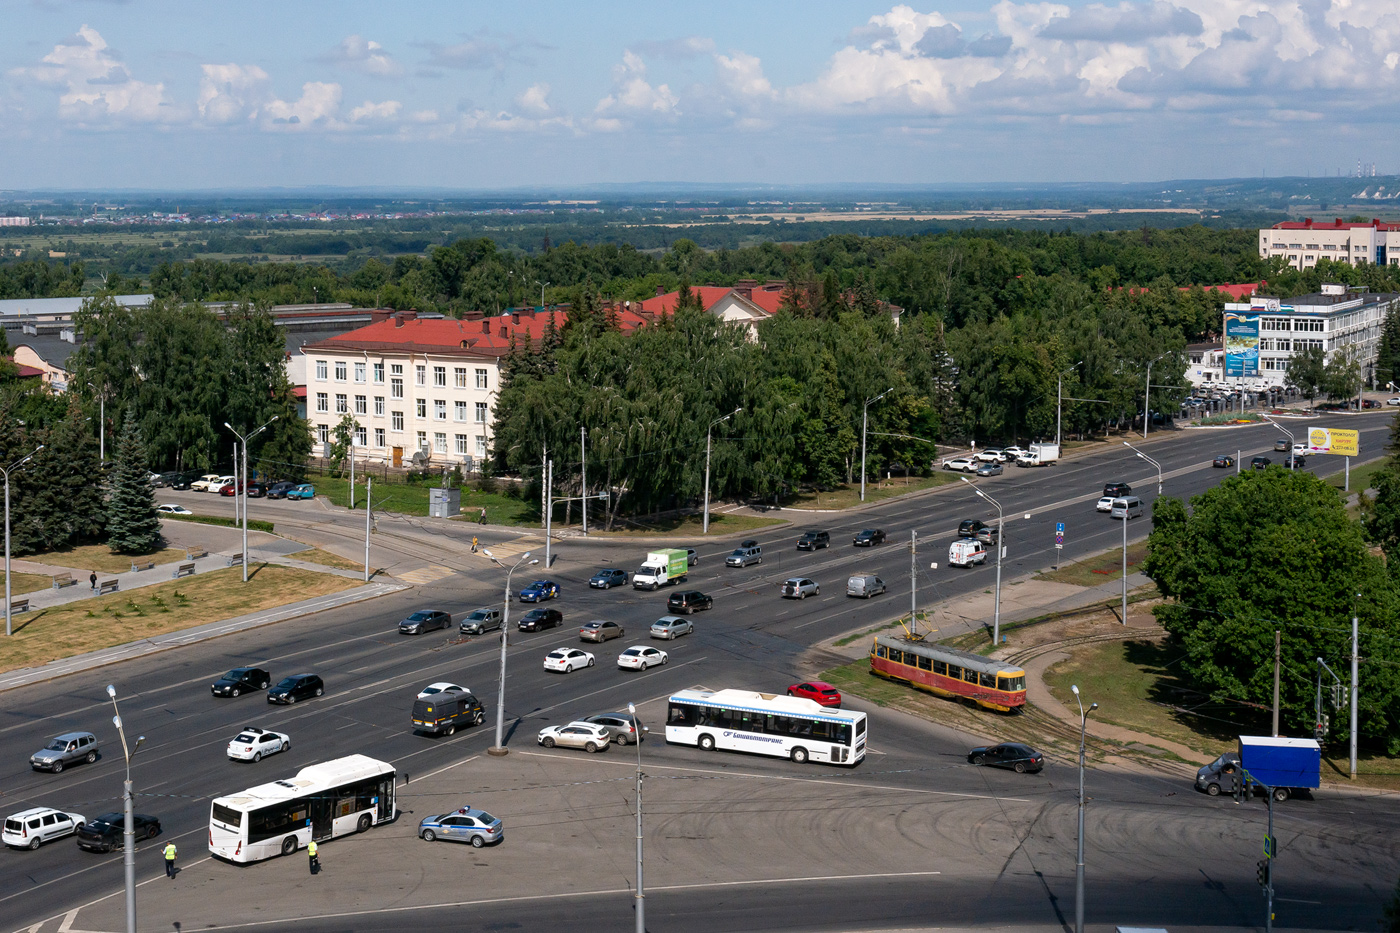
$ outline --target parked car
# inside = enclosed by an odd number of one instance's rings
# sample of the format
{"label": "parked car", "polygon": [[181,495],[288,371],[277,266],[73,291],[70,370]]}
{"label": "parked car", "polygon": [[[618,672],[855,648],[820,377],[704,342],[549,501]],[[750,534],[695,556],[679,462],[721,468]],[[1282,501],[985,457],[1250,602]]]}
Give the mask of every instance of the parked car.
{"label": "parked car", "polygon": [[224,487],[235,484],[237,481],[236,477],[229,475],[223,475],[208,483],[204,491],[217,494],[221,494]]}
{"label": "parked car", "polygon": [[480,608],[471,612],[460,624],[459,631],[465,634],[482,634],[488,631],[498,630],[503,627],[503,614],[501,608]]}
{"label": "parked car", "polygon": [[1103,496],[1097,500],[1096,508],[1097,512],[1106,513],[1111,511],[1113,502],[1115,497],[1111,496]]}
{"label": "parked car", "polygon": [[831,537],[827,531],[817,530],[808,530],[798,539],[797,550],[814,550],[829,547]]}
{"label": "parked car", "polygon": [[5,845],[17,848],[37,849],[44,843],[76,833],[77,829],[86,821],[81,814],[57,810],[46,807],[37,807],[21,811],[6,818],[0,835],[0,839]]}
{"label": "parked car", "polygon": [[590,578],[588,582],[591,588],[609,589],[614,586],[626,586],[628,579],[627,573],[623,570],[615,568],[606,568],[599,571]]}
{"label": "parked car", "polygon": [[193,482],[201,478],[199,471],[187,471],[179,474],[175,480],[170,484],[170,488],[177,490],[191,490]]}
{"label": "parked car", "polygon": [[591,753],[605,750],[610,743],[609,730],[600,725],[583,721],[576,721],[563,725],[545,727],[537,736],[538,743],[547,748],[558,746],[576,748],[582,748]]}
{"label": "parked car", "polygon": [[166,488],[172,486],[179,481],[183,474],[179,471],[167,471],[159,474],[156,479],[152,481],[152,485],[159,488]]}
{"label": "parked car", "polygon": [[651,666],[667,664],[669,659],[667,652],[651,646],[632,646],[621,653],[617,662],[619,669],[624,669],[645,671]]}
{"label": "parked car", "polygon": [[555,627],[562,625],[562,614],[558,610],[547,608],[538,608],[530,611],[523,616],[518,623],[518,630],[524,632],[533,632]]}
{"label": "parked car", "polygon": [[1127,483],[1119,482],[1111,482],[1105,484],[1103,491],[1103,496],[1122,497],[1131,494],[1131,488]]}
{"label": "parked car", "polygon": [[975,461],[968,457],[956,457],[943,461],[942,468],[946,470],[956,471],[968,473],[975,473],[977,465]]}
{"label": "parked car", "polygon": [[242,484],[237,484],[230,482],[220,487],[218,491],[221,496],[230,497],[238,495],[242,490]]}
{"label": "parked car", "polygon": [[282,481],[273,483],[267,487],[266,497],[270,499],[286,499],[291,490],[295,489],[297,485],[289,482]]}
{"label": "parked car", "polygon": [[158,506],[156,510],[158,514],[165,514],[186,516],[194,514],[189,510],[181,505],[173,503],[166,503]]}
{"label": "parked car", "polygon": [[1215,468],[1227,468],[1234,467],[1236,463],[1235,458],[1229,455],[1222,455],[1214,458],[1212,465]]}
{"label": "parked car", "polygon": [[1003,472],[1003,468],[1000,462],[983,462],[978,465],[976,471],[976,476],[983,477],[1001,475]]}
{"label": "parked car", "polygon": [[230,759],[258,762],[267,755],[288,751],[290,747],[290,739],[287,734],[275,732],[254,727],[245,727],[228,745],[227,754]]}
{"label": "parked car", "polygon": [[[78,828],[76,834],[78,846],[86,850],[106,853],[123,847],[124,815],[119,812],[109,812],[86,822]],[[134,838],[154,838],[162,832],[158,817],[138,813],[133,815]]]}
{"label": "parked car", "polygon": [[569,673],[577,668],[592,667],[595,663],[594,654],[573,648],[566,648],[554,649],[546,655],[543,665],[545,671]]}
{"label": "parked car", "polygon": [[1400,406],[1400,396],[1392,397],[1385,400],[1385,405],[1390,406]]}
{"label": "parked car", "polygon": [[436,682],[429,685],[417,694],[417,699],[433,698],[446,694],[463,694],[470,693],[469,689],[451,682]]}
{"label": "parked car", "polygon": [[267,670],[253,667],[234,668],[210,685],[213,696],[237,697],[246,692],[267,689],[271,683],[270,674]]}
{"label": "parked car", "polygon": [[521,590],[519,596],[520,602],[538,602],[557,598],[560,594],[560,589],[557,583],[549,580],[538,580],[531,583]]}
{"label": "parked car", "polygon": [[599,642],[622,637],[624,633],[624,628],[612,621],[594,620],[584,624],[580,629],[579,635],[581,640]]}
{"label": "parked car", "polygon": [[418,834],[421,839],[430,842],[437,840],[464,842],[478,848],[504,841],[503,821],[482,810],[463,806],[452,813],[425,817],[419,824]]}
{"label": "parked car", "polygon": [[690,590],[673,593],[668,599],[666,608],[670,611],[689,614],[702,610],[710,610],[713,605],[713,597],[698,591]]}
{"label": "parked car", "polygon": [[682,635],[693,633],[693,624],[688,620],[673,616],[663,616],[651,625],[649,631],[650,637],[668,640],[673,640]]}
{"label": "parked car", "polygon": [[267,489],[266,484],[254,482],[247,485],[246,492],[247,497],[252,498],[260,498],[265,497]]}
{"label": "parked car", "polygon": [[1029,746],[1019,743],[1004,743],[994,746],[973,748],[968,754],[967,759],[971,764],[1012,769],[1018,773],[1039,772],[1044,768],[1043,755]]}
{"label": "parked car", "polygon": [[839,690],[828,683],[821,681],[812,681],[794,684],[787,689],[788,696],[810,699],[825,707],[840,707],[842,700]]}
{"label": "parked car", "polygon": [[1251,469],[1258,470],[1262,470],[1266,469],[1270,466],[1271,462],[1270,458],[1263,456],[1254,456],[1251,461]]}
{"label": "parked car", "polygon": [[208,492],[211,485],[216,483],[221,487],[225,481],[219,474],[203,474],[198,479],[191,482],[188,488],[193,491],[200,492]]}
{"label": "parked car", "polygon": [[856,534],[853,538],[853,546],[862,547],[868,547],[883,544],[886,540],[886,533],[880,529],[865,529]]}
{"label": "parked car", "polygon": [[452,618],[449,612],[439,610],[418,610],[398,624],[398,633],[414,635],[429,631],[450,628],[452,624]]}
{"label": "parked car", "polygon": [[1001,449],[995,448],[988,448],[977,452],[971,457],[975,462],[982,463],[998,463],[1002,461],[1003,457],[1003,453]]}
{"label": "parked car", "polygon": [[647,727],[631,714],[626,712],[610,712],[586,717],[580,721],[600,726],[607,730],[612,741],[620,745],[628,745],[640,740],[645,738],[648,733]]}
{"label": "parked car", "polygon": [[314,486],[310,484],[301,484],[293,487],[285,493],[285,499],[289,499],[307,500],[314,499],[316,494]]}
{"label": "parked car", "polygon": [[66,766],[80,762],[93,763],[98,759],[99,746],[95,736],[88,732],[71,732],[57,736],[42,749],[30,756],[31,767],[35,770],[45,770],[55,773],[61,772]]}
{"label": "parked car", "polygon": [[1029,454],[1029,450],[1013,445],[1002,449],[1002,455],[1003,462],[1014,462],[1023,455]]}
{"label": "parked car", "polygon": [[820,588],[813,580],[806,578],[790,578],[782,584],[781,593],[783,597],[788,598],[804,599],[808,596],[815,596],[820,594]]}
{"label": "parked car", "polygon": [[267,697],[268,703],[285,704],[292,704],[298,701],[322,696],[324,692],[324,683],[317,674],[301,674],[287,677],[280,681],[268,691]]}

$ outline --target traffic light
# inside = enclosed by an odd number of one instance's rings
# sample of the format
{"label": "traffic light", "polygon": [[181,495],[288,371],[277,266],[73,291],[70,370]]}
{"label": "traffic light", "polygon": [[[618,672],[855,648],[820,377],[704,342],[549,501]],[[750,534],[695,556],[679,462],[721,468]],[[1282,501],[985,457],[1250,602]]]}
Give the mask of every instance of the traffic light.
{"label": "traffic light", "polygon": [[1269,886],[1270,866],[1270,860],[1264,859],[1257,862],[1257,879],[1260,886],[1265,887]]}

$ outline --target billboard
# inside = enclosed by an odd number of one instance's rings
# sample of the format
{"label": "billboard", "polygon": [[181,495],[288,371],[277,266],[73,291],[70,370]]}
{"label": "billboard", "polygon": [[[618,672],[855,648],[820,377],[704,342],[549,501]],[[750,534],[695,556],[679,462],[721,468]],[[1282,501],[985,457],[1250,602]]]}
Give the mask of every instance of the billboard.
{"label": "billboard", "polygon": [[1259,372],[1259,314],[1226,311],[1224,317],[1225,377],[1257,376]]}
{"label": "billboard", "polygon": [[1326,453],[1348,456],[1359,456],[1359,430],[1328,429],[1315,427],[1308,430],[1307,443],[1313,452]]}

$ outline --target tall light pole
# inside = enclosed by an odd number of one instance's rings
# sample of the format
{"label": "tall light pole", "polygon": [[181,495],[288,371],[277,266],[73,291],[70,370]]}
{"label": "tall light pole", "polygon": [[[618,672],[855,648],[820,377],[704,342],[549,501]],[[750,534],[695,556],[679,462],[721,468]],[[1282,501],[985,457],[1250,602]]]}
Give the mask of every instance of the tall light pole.
{"label": "tall light pole", "polygon": [[541,288],[541,301],[540,303],[542,311],[545,305],[545,289],[550,283],[536,280],[536,284],[539,284]]}
{"label": "tall light pole", "polygon": [[1062,395],[1062,379],[1063,375],[1072,371],[1084,362],[1081,360],[1057,375],[1057,424],[1056,443],[1057,449],[1061,444],[1061,417]]}
{"label": "tall light pole", "polygon": [[94,392],[98,394],[100,404],[99,425],[99,450],[100,462],[105,463],[105,392],[99,391],[95,385],[88,381],[87,386],[93,388]]}
{"label": "tall light pole", "polygon": [[710,423],[707,429],[704,498],[702,526],[702,534],[708,534],[710,512],[709,507],[710,481],[711,439],[711,434],[713,427],[731,418],[743,409],[737,407],[733,412]]}
{"label": "tall light pole", "polygon": [[1296,451],[1297,441],[1293,433],[1266,415],[1261,414],[1262,418],[1269,423],[1285,433],[1289,438],[1290,443],[1289,462],[1289,470],[1296,469],[1297,458]]}
{"label": "tall light pole", "polygon": [[994,647],[1000,645],[999,628],[999,620],[1002,553],[1004,548],[1003,535],[1003,510],[997,501],[983,492],[964,477],[959,477],[962,481],[971,487],[976,495],[993,505],[998,512],[996,577],[994,604]]}
{"label": "tall light pole", "polygon": [[588,533],[588,520],[587,503],[588,499],[586,487],[586,427],[580,425],[581,443],[581,482],[580,491],[582,499],[580,504],[581,510],[582,534],[586,537]]}
{"label": "tall light pole", "polygon": [[[531,552],[525,552],[507,572],[505,584],[503,618],[501,630],[501,639],[496,734],[496,745],[488,749],[488,754],[499,757],[508,754],[508,749],[504,743],[504,720],[505,686],[508,639],[509,611],[511,603],[511,576],[522,564],[535,565],[539,560],[529,560]],[[493,555],[489,549],[482,549],[485,556],[499,566],[506,566]]]}
{"label": "tall light pole", "polygon": [[5,597],[5,621],[6,637],[12,635],[11,600],[12,596],[11,577],[10,491],[10,472],[18,468],[31,459],[40,451],[44,449],[44,445],[39,445],[34,451],[8,467],[0,468],[4,478],[4,499]]}
{"label": "tall light pole", "polygon": [[871,404],[878,401],[893,391],[893,387],[863,403],[862,427],[860,501],[865,501],[866,479],[866,443],[868,419],[868,409]]}
{"label": "tall light pole", "polygon": [[107,685],[106,691],[112,701],[115,713],[113,721],[121,739],[126,767],[124,787],[124,814],[123,855],[125,882],[126,914],[126,933],[136,933],[135,865],[134,798],[130,767],[132,758],[144,740],[145,736],[138,736],[135,746],[129,748],[116,699],[115,685]]}
{"label": "tall light pole", "polygon": [[635,933],[646,933],[644,915],[643,858],[643,831],[642,800],[643,778],[640,753],[641,739],[640,725],[637,719],[635,703],[628,703],[628,711],[632,718],[637,754],[636,785],[636,816],[637,820],[636,833],[636,888],[634,896],[635,926]]}
{"label": "tall light pole", "polygon": [[238,483],[235,484],[235,495],[241,497],[242,509],[242,582],[248,582],[248,521],[247,517],[248,453],[248,442],[280,418],[275,414],[270,420],[246,436],[241,435],[226,421],[223,425],[240,440],[242,450],[241,473],[242,471],[241,491]]}
{"label": "tall light pole", "polygon": [[1173,354],[1172,350],[1157,357],[1147,363],[1147,375],[1145,391],[1144,408],[1144,429],[1143,434],[1145,439],[1147,437],[1150,420],[1150,382],[1152,366],[1158,361]]}
{"label": "tall light pole", "polygon": [[1130,443],[1124,440],[1123,445],[1134,451],[1136,456],[1146,461],[1156,468],[1158,475],[1158,496],[1163,495],[1163,477],[1160,463],[1139,450]]}
{"label": "tall light pole", "polygon": [[1081,718],[1081,739],[1079,747],[1078,831],[1077,838],[1075,933],[1083,933],[1084,925],[1084,811],[1085,807],[1084,784],[1085,754],[1085,734],[1088,714],[1098,709],[1098,703],[1092,703],[1088,711],[1084,710],[1077,685],[1072,685],[1071,689],[1079,706]]}

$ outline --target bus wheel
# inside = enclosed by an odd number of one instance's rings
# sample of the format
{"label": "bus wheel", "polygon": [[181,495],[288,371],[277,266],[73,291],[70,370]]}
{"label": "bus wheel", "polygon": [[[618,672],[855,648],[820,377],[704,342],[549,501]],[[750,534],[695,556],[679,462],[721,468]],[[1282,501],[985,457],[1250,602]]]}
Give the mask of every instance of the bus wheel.
{"label": "bus wheel", "polygon": [[372,819],[370,815],[366,813],[361,815],[358,821],[357,828],[357,832],[362,833],[366,832],[372,826]]}
{"label": "bus wheel", "polygon": [[293,836],[287,836],[284,840],[281,846],[281,854],[284,856],[289,856],[295,853],[298,847],[297,839]]}
{"label": "bus wheel", "polygon": [[702,734],[698,740],[698,744],[700,748],[707,751],[714,750],[716,744],[713,736],[709,734]]}
{"label": "bus wheel", "polygon": [[791,750],[790,757],[793,762],[801,764],[808,762],[808,751],[804,748],[800,747],[796,747]]}

